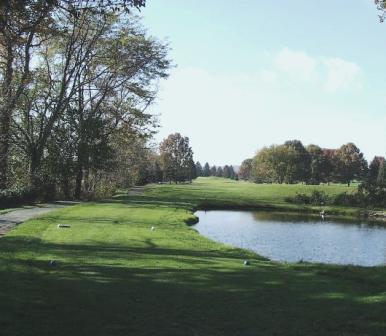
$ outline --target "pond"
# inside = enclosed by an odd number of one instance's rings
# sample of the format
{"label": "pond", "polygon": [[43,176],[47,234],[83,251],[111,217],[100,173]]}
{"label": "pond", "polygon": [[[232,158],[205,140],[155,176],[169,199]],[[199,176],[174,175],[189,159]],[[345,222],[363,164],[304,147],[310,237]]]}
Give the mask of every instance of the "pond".
{"label": "pond", "polygon": [[272,260],[278,261],[295,262],[304,261],[337,264],[349,264],[367,266],[386,265],[386,226],[378,225],[373,223],[357,221],[353,222],[332,220],[327,217],[325,219],[291,214],[281,214],[269,212],[237,211],[228,211],[212,210],[210,211],[197,211],[195,215],[199,217],[199,223],[192,226],[203,235],[213,240],[234,246],[251,250]]}

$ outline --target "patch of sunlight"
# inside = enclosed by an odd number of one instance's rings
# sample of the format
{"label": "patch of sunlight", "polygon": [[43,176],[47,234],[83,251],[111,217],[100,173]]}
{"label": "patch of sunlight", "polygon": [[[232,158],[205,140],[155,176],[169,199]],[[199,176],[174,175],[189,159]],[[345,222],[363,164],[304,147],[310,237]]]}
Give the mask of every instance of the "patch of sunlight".
{"label": "patch of sunlight", "polygon": [[320,299],[347,299],[349,296],[347,294],[336,292],[328,292],[330,293],[326,293],[315,296],[313,296],[313,298]]}
{"label": "patch of sunlight", "polygon": [[357,302],[362,303],[379,303],[386,302],[386,292],[384,292],[377,295],[375,295],[367,296],[356,299]]}

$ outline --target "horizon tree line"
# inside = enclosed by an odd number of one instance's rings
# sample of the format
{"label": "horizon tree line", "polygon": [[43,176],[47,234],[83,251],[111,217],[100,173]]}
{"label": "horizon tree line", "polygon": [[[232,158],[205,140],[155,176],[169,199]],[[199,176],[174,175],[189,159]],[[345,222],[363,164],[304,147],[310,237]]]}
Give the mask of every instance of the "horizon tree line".
{"label": "horizon tree line", "polygon": [[203,167],[199,161],[198,160],[195,164],[196,170],[196,176],[199,177],[208,177],[212,176],[217,177],[227,178],[235,180],[238,180],[238,175],[235,171],[233,165],[217,166],[216,165],[210,166],[208,162],[206,162]]}
{"label": "horizon tree line", "polygon": [[378,170],[384,159],[380,156],[373,159],[372,163],[368,164],[359,148],[353,143],[347,143],[336,149],[332,149],[322,148],[313,144],[304,147],[300,140],[292,140],[280,145],[273,145],[265,147],[258,151],[254,157],[244,160],[240,166],[239,175],[241,179],[248,180],[258,183],[285,183],[289,184],[298,183],[314,184],[327,183],[345,183],[349,186],[352,181],[364,181],[368,179],[370,170],[373,176],[381,174]]}

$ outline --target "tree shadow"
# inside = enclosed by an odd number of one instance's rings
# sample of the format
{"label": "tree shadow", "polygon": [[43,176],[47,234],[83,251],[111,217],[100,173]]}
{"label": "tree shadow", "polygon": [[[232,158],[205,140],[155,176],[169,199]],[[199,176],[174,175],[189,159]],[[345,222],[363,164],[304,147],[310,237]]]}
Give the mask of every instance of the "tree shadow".
{"label": "tree shadow", "polygon": [[[0,242],[0,329],[4,335],[85,335],[89,334],[100,335],[384,335],[386,328],[384,317],[386,296],[385,269],[380,267],[368,268],[302,264],[292,265],[269,262],[257,256],[251,258],[251,266],[244,268],[242,261],[244,250],[195,250],[160,247],[150,239],[144,240],[144,246],[127,246],[116,244],[63,244],[46,242],[38,238],[5,236]],[[52,258],[58,262],[53,266],[49,262]]]}

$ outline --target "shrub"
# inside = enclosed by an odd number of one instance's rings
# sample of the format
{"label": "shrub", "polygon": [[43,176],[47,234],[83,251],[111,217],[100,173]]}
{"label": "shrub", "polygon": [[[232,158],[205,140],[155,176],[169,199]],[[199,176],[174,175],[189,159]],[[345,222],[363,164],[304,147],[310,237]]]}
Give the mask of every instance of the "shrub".
{"label": "shrub", "polygon": [[327,194],[321,191],[314,190],[310,195],[309,195],[302,193],[298,193],[293,197],[287,197],[285,200],[290,203],[298,204],[311,205],[325,205],[331,203],[331,200]]}
{"label": "shrub", "polygon": [[18,188],[14,189],[10,189],[0,190],[0,208],[3,208],[19,206],[25,204],[30,204],[34,202],[37,198],[37,191],[30,188]]}

